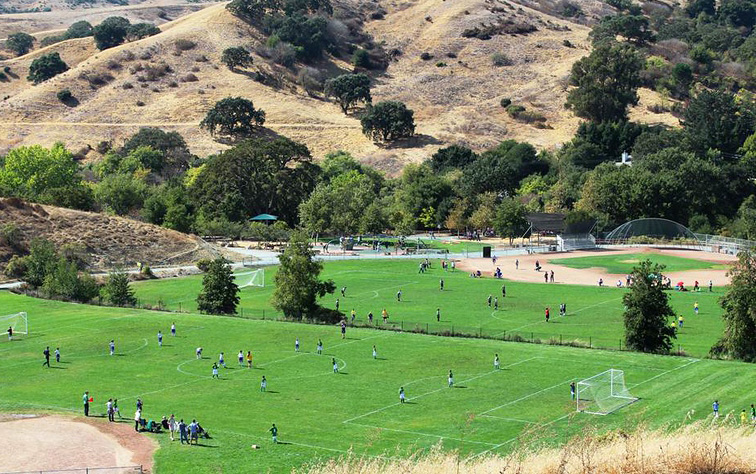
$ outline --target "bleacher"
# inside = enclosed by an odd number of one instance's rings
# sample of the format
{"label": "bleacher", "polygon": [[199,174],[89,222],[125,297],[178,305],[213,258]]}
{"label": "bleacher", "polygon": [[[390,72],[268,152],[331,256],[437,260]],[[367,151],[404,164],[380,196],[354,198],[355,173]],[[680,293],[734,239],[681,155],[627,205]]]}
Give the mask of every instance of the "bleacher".
{"label": "bleacher", "polygon": [[560,251],[569,251],[585,249],[593,249],[597,247],[595,237],[590,234],[563,234],[557,235],[557,249]]}

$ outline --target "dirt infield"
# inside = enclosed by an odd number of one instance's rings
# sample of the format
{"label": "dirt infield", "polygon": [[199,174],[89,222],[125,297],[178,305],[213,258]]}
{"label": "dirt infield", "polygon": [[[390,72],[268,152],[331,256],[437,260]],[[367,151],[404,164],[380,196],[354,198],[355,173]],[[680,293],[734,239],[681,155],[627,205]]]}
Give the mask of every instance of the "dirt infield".
{"label": "dirt infield", "polygon": [[[554,259],[574,258],[590,256],[605,255],[637,254],[639,253],[671,255],[714,263],[730,264],[737,260],[736,256],[690,250],[646,248],[629,248],[620,250],[609,250],[577,251],[566,253],[553,253],[498,257],[496,265],[489,258],[473,258],[461,260],[457,266],[461,269],[469,272],[480,270],[485,276],[490,277],[498,266],[506,279],[525,282],[544,283],[544,271],[554,271],[555,283],[563,283],[585,285],[597,285],[599,278],[603,279],[606,286],[614,286],[618,279],[624,280],[625,275],[611,274],[600,268],[577,269],[550,263]],[[670,272],[666,274],[674,282],[683,281],[686,287],[692,287],[696,279],[702,285],[707,285],[710,279],[717,286],[729,284],[730,280],[725,269],[699,269],[686,271]],[[534,270],[536,260],[541,264],[542,271],[538,272]],[[515,269],[515,260],[519,260],[519,269]]]}
{"label": "dirt infield", "polygon": [[[28,416],[10,415],[0,418],[0,436],[3,446],[3,452],[13,454],[0,457],[0,472],[29,471],[44,471],[70,469],[142,465],[146,473],[152,470],[152,456],[157,445],[145,435],[135,433],[131,423],[109,423],[98,420],[81,417],[46,416]],[[135,471],[113,469],[109,470],[95,471],[105,474]]]}

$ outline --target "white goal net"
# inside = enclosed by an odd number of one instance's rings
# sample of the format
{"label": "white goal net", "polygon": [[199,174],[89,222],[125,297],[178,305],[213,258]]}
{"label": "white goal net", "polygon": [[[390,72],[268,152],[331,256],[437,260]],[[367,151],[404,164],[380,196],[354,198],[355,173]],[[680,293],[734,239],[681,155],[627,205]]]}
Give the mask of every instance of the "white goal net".
{"label": "white goal net", "polygon": [[28,319],[27,312],[20,312],[10,315],[0,316],[0,328],[3,332],[7,331],[7,327],[11,327],[13,331],[13,334],[29,334]]}
{"label": "white goal net", "polygon": [[638,400],[638,398],[632,396],[625,385],[624,374],[623,370],[610,369],[606,371],[589,378],[579,381],[576,386],[576,391],[577,411],[591,414],[606,415],[615,411]]}
{"label": "white goal net", "polygon": [[235,274],[236,281],[239,288],[252,287],[265,287],[265,276],[263,268],[252,271],[248,271]]}

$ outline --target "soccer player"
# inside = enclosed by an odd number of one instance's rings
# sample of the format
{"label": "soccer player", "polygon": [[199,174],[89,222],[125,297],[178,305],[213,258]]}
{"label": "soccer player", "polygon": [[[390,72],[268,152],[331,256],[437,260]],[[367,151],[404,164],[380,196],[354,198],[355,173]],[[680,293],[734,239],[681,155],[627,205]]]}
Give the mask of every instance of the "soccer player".
{"label": "soccer player", "polygon": [[109,344],[110,357],[111,356],[113,356],[115,351],[115,345],[114,340],[111,340]]}
{"label": "soccer player", "polygon": [[400,302],[401,302],[402,291],[403,290],[399,289],[396,295],[397,301]]}
{"label": "soccer player", "polygon": [[13,330],[11,326],[10,325],[7,331],[8,336],[8,340],[10,341],[12,340]]}
{"label": "soccer player", "polygon": [[142,411],[143,407],[143,403],[140,398],[137,398],[136,404],[136,408],[141,411]]}
{"label": "soccer player", "polygon": [[224,352],[221,352],[219,355],[219,365],[224,367],[225,369],[226,367],[226,366],[224,358]]}
{"label": "soccer player", "polygon": [[356,312],[354,308],[351,311],[351,324],[354,324],[356,316]]}
{"label": "soccer player", "polygon": [[437,308],[436,315],[437,321],[440,322],[440,308]]}
{"label": "soccer player", "polygon": [[570,392],[572,400],[575,400],[576,396],[576,386],[574,381],[570,383]]}
{"label": "soccer player", "polygon": [[455,261],[452,260],[451,263],[451,269],[453,273],[455,270]]}
{"label": "soccer player", "polygon": [[89,411],[89,403],[90,399],[88,391],[85,391],[83,396],[83,400],[84,410],[85,417],[88,417]]}
{"label": "soccer player", "polygon": [[263,375],[261,380],[260,391],[262,392],[266,392],[267,385],[267,381],[265,375]]}
{"label": "soccer player", "polygon": [[384,307],[382,310],[382,315],[383,323],[386,324],[388,317],[389,317],[386,309]]}
{"label": "soccer player", "polygon": [[[372,354],[374,359],[377,359],[377,349],[375,345],[373,345]],[[752,406],[753,408],[753,405]]]}
{"label": "soccer player", "polygon": [[718,400],[715,400],[712,405],[713,413],[714,417],[717,418],[719,417],[719,404]]}
{"label": "soccer player", "polygon": [[252,365],[253,357],[251,353],[251,351],[248,351],[246,356],[247,366],[248,368],[252,368]]}
{"label": "soccer player", "polygon": [[752,421],[756,421],[756,408],[753,403],[752,405],[751,403],[751,409],[750,411],[751,415],[751,419]]}
{"label": "soccer player", "polygon": [[213,363],[212,370],[212,378],[219,378],[219,368],[217,363]]}
{"label": "soccer player", "polygon": [[554,283],[553,282],[555,281],[555,277],[554,272],[552,269],[550,272],[550,282]]}
{"label": "soccer player", "polygon": [[269,430],[272,434],[272,442],[277,444],[277,437],[278,429],[275,424],[272,424],[272,426]]}
{"label": "soccer player", "polygon": [[695,302],[694,305],[694,311],[697,316],[699,313],[699,306],[698,302]]}
{"label": "soccer player", "polygon": [[320,355],[322,355],[323,348],[323,344],[321,339],[318,339],[317,348],[317,353]]}
{"label": "soccer player", "polygon": [[61,354],[59,348],[56,347],[55,353],[56,363],[60,363],[60,358]]}
{"label": "soccer player", "polygon": [[338,373],[339,371],[338,365],[335,358],[332,358],[333,371],[334,373]]}
{"label": "soccer player", "polygon": [[112,398],[107,401],[106,406],[106,410],[108,417],[109,422],[115,422],[114,418],[113,403]]}
{"label": "soccer player", "polygon": [[341,322],[341,333],[342,339],[345,339],[346,329],[346,323],[343,319]]}
{"label": "soccer player", "polygon": [[404,388],[402,387],[400,387],[399,394],[400,403],[405,403],[405,395]]}
{"label": "soccer player", "polygon": [[448,387],[451,388],[453,387],[454,383],[452,370],[449,371],[448,380]]}
{"label": "soccer player", "polygon": [[492,295],[489,294],[488,298],[487,299],[487,304],[490,308],[491,307],[492,301]]}
{"label": "soccer player", "polygon": [[47,365],[49,369],[50,367],[50,350],[48,345],[44,350],[43,353],[45,358],[45,362],[41,365],[43,366]]}
{"label": "soccer player", "polygon": [[345,297],[346,287],[347,286],[345,286],[341,288],[341,293],[342,297]]}
{"label": "soccer player", "polygon": [[374,323],[373,322],[373,314],[371,310],[368,314],[368,319],[370,324]]}
{"label": "soccer player", "polygon": [[741,413],[740,414],[740,421],[743,425],[747,423],[747,414],[745,409],[742,409]]}
{"label": "soccer player", "polygon": [[444,280],[442,279],[440,279],[440,291],[443,291],[444,289]]}
{"label": "soccer player", "polygon": [[162,347],[162,343],[163,337],[162,332],[159,330],[157,334],[158,343],[159,347]]}
{"label": "soccer player", "polygon": [[298,337],[295,340],[295,352],[299,352],[300,345]]}
{"label": "soccer player", "polygon": [[339,311],[339,307],[340,303],[339,299],[337,298],[335,303],[335,307],[336,311]]}
{"label": "soccer player", "polygon": [[118,405],[118,400],[114,398],[113,405],[114,414],[118,414],[120,420],[121,419],[123,418],[120,412]]}
{"label": "soccer player", "polygon": [[238,354],[238,363],[240,367],[243,367],[244,357],[243,351],[241,349]]}
{"label": "soccer player", "polygon": [[711,280],[710,279],[708,284],[709,292],[713,292],[713,281]]}
{"label": "soccer player", "polygon": [[495,354],[494,361],[494,368],[497,370],[501,369],[500,368],[500,360],[498,354]]}
{"label": "soccer player", "polygon": [[549,281],[549,276],[548,271],[545,271],[544,275],[545,279],[545,282],[548,283]]}
{"label": "soccer player", "polygon": [[202,357],[202,349],[201,347],[197,347],[195,353],[196,351],[196,357],[197,359],[201,359]]}
{"label": "soccer player", "polygon": [[186,440],[186,444],[189,444],[189,440],[187,434],[187,426],[184,421],[183,419],[180,419],[178,426],[180,437],[180,443],[183,445]]}
{"label": "soccer player", "polygon": [[678,318],[678,328],[680,329],[682,328],[684,323],[684,319],[682,315],[681,314]]}
{"label": "soccer player", "polygon": [[176,329],[175,322],[173,322],[171,326],[171,335],[175,337],[176,333]]}
{"label": "soccer player", "polygon": [[502,297],[506,297],[506,289],[505,285],[502,285]]}
{"label": "soccer player", "polygon": [[494,298],[494,309],[497,310],[498,310],[498,297]]}
{"label": "soccer player", "polygon": [[546,307],[545,312],[545,317],[546,323],[548,323],[550,318],[550,308],[548,307]]}

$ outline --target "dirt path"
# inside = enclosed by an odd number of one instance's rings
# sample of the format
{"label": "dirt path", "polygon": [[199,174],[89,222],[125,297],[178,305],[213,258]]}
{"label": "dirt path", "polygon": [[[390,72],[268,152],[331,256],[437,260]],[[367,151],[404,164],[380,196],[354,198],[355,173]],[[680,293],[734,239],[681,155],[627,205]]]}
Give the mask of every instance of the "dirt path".
{"label": "dirt path", "polygon": [[[603,279],[605,285],[614,287],[619,279],[625,281],[625,274],[610,274],[602,268],[577,269],[551,263],[550,260],[602,255],[636,254],[641,253],[670,255],[716,263],[733,263],[737,258],[730,255],[709,253],[700,251],[669,249],[665,250],[649,248],[629,248],[621,250],[612,250],[578,251],[566,253],[539,254],[499,257],[495,266],[491,259],[478,258],[464,259],[459,262],[458,267],[469,272],[480,270],[486,276],[491,276],[497,267],[501,269],[506,279],[535,283],[544,283],[544,271],[554,271],[556,283],[587,285],[597,285],[599,278]],[[666,273],[674,282],[683,281],[686,287],[692,287],[696,280],[704,287],[710,279],[717,286],[729,284],[730,280],[725,269],[701,269]],[[536,260],[541,264],[542,272],[535,271]],[[519,261],[519,269],[516,269],[515,261]]]}
{"label": "dirt path", "polygon": [[139,434],[134,431],[131,423],[109,423],[101,419],[56,416],[22,417],[4,416],[0,421],[0,437],[3,441],[3,452],[14,454],[0,457],[0,471],[62,470],[89,467],[106,467],[142,465],[149,473],[152,468],[152,457],[157,444],[144,434]]}

